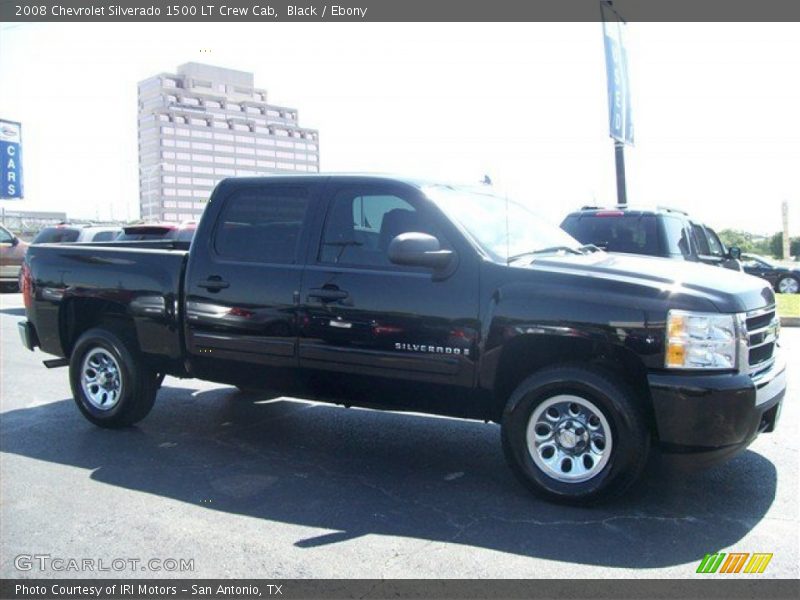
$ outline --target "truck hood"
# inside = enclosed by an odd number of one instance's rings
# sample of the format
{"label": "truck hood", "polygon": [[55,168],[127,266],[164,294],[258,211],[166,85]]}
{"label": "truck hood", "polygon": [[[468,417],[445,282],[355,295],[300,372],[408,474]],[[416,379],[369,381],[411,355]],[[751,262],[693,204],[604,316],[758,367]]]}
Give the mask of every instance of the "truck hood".
{"label": "truck hood", "polygon": [[685,261],[618,253],[595,252],[587,255],[549,255],[537,257],[528,264],[518,263],[514,266],[569,276],[580,276],[592,289],[605,290],[618,286],[625,286],[629,293],[640,287],[642,294],[652,297],[654,292],[658,297],[681,299],[681,303],[694,299],[700,305],[711,303],[716,310],[727,313],[750,311],[774,304],[775,300],[773,290],[764,280],[747,274],[720,267]]}

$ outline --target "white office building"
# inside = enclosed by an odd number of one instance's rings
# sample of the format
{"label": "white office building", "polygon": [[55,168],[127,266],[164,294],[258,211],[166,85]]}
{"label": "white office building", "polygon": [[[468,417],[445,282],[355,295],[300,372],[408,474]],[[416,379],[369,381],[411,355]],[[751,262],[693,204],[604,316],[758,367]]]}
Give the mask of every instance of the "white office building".
{"label": "white office building", "polygon": [[138,127],[140,202],[141,217],[148,221],[185,221],[199,218],[215,184],[224,177],[296,172],[319,172],[319,131],[298,126],[298,109],[267,103],[267,90],[254,87],[254,74],[196,63],[179,66],[176,73],[161,73],[138,83]]}

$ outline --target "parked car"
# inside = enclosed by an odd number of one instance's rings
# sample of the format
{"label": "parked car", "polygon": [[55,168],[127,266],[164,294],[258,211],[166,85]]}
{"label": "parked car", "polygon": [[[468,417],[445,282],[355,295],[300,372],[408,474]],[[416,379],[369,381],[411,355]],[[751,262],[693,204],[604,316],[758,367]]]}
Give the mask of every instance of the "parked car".
{"label": "parked car", "polygon": [[726,248],[712,229],[702,224],[694,222],[684,212],[669,208],[643,209],[620,207],[610,209],[587,206],[568,215],[561,224],[562,228],[580,242],[597,246],[610,252],[632,253],[705,263],[740,271],[741,267],[738,258],[741,251],[737,248]]}
{"label": "parked car", "polygon": [[146,223],[130,225],[126,226],[117,240],[121,241],[169,240],[184,241],[191,242],[198,224],[193,221],[182,223]]}
{"label": "parked car", "polygon": [[641,474],[652,445],[694,464],[706,464],[733,456],[775,426],[785,392],[785,364],[777,343],[779,329],[773,290],[758,278],[701,265],[605,252],[584,245],[517,204],[487,191],[384,177],[313,175],[222,180],[197,228],[196,243],[134,241],[82,246],[31,246],[24,265],[26,319],[18,324],[24,346],[57,356],[48,366],[67,365],[76,406],[89,421],[104,428],[125,427],[143,419],[151,411],[162,376],[192,377],[333,403],[442,414],[501,423],[503,451],[513,471],[533,492],[551,501],[587,504],[621,493]]}
{"label": "parked car", "polygon": [[770,282],[776,292],[790,294],[795,294],[800,292],[800,268],[796,267],[785,267],[769,259],[762,256],[750,254],[744,254],[742,258],[744,271],[748,273],[762,278]]}
{"label": "parked car", "polygon": [[123,229],[119,227],[72,224],[61,224],[54,226],[49,226],[42,229],[33,239],[32,244],[53,243],[101,242],[111,241],[117,238]]}
{"label": "parked car", "polygon": [[0,226],[0,283],[4,286],[18,286],[20,271],[28,245],[28,244],[20,239],[3,226]]}

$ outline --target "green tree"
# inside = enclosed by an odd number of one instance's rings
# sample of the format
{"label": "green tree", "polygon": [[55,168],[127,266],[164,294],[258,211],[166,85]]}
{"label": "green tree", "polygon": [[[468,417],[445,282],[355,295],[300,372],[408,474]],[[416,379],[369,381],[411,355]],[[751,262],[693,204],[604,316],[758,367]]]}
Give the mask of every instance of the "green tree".
{"label": "green tree", "polygon": [[744,252],[751,253],[757,252],[753,238],[753,234],[741,230],[725,229],[718,232],[718,234],[723,243],[728,247],[737,246]]}
{"label": "green tree", "polygon": [[[779,258],[783,258],[783,236],[782,232],[779,232],[772,235],[769,241],[769,251],[772,256]],[[800,237],[790,238],[790,256],[796,256],[800,254]]]}

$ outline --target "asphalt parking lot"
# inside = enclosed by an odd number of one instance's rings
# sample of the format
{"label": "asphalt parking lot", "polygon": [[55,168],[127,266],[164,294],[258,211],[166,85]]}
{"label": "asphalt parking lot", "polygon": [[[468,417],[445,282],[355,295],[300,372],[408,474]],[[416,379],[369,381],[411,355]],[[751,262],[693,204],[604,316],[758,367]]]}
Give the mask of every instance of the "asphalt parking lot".
{"label": "asphalt parking lot", "polygon": [[[448,578],[626,577],[691,578],[702,555],[713,551],[768,552],[775,554],[763,576],[797,578],[800,574],[798,485],[800,329],[783,328],[783,345],[790,359],[789,390],[777,432],[761,436],[746,453],[710,471],[676,474],[653,463],[639,487],[614,504],[591,509],[564,508],[535,500],[516,481],[502,459],[498,426],[459,420],[341,408],[305,402],[248,397],[231,388],[193,380],[166,379],[152,414],[134,429],[104,431],[86,423],[72,403],[65,369],[45,370],[42,353],[29,353],[19,343],[15,323],[24,316],[20,294],[0,295],[0,451],[0,577],[79,577],[83,576],[341,578],[443,577]],[[14,557],[33,554],[76,559],[194,559],[194,571],[90,572],[19,570]]]}

